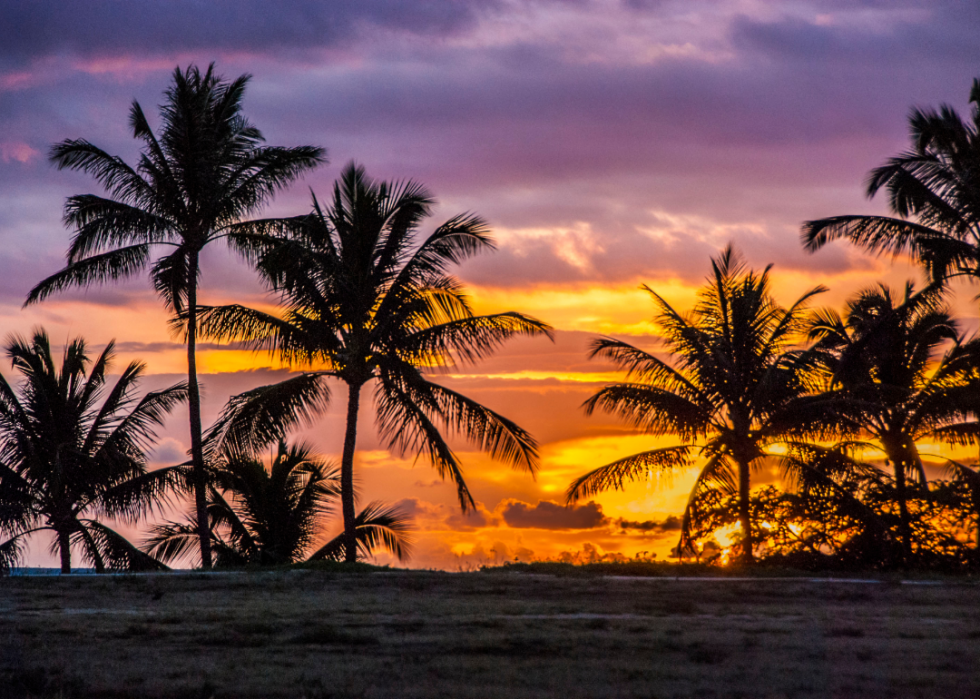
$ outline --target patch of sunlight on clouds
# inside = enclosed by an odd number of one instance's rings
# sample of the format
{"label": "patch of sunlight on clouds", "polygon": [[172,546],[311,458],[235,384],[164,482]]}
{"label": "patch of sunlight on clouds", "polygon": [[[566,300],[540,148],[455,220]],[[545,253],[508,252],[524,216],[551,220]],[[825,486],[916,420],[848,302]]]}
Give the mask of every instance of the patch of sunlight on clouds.
{"label": "patch of sunlight on clouds", "polygon": [[587,437],[551,443],[544,446],[542,450],[542,463],[550,472],[554,471],[574,478],[601,466],[640,452],[676,445],[678,441],[676,437],[668,436],[660,436],[642,435],[626,435]]}
{"label": "patch of sunlight on clouds", "polygon": [[450,547],[450,551],[455,555],[464,556],[468,556],[472,554],[476,546],[476,542],[459,542],[454,544]]}
{"label": "patch of sunlight on clouds", "polygon": [[517,255],[526,254],[526,244],[546,241],[556,256],[576,269],[587,271],[592,269],[592,258],[603,251],[599,236],[595,234],[590,223],[581,220],[570,227],[550,228],[521,228],[517,229],[499,228],[493,232],[498,243],[506,243]]}
{"label": "patch of sunlight on clouds", "polygon": [[[394,455],[387,450],[382,449],[361,451],[359,448],[356,452],[355,463],[355,468],[360,469],[390,468],[395,467],[403,469],[413,469],[417,464],[416,459],[399,457]],[[418,461],[428,465],[428,461],[423,458]]]}
{"label": "patch of sunlight on clouds", "polygon": [[471,48],[528,45],[549,46],[569,64],[647,65],[669,60],[682,59],[714,63],[730,60],[736,55],[726,42],[727,14],[744,11],[742,3],[688,2],[679,4],[661,3],[639,10],[629,7],[620,0],[597,0],[587,3],[528,3],[511,0],[499,11],[487,10],[476,30],[447,40],[452,45]]}
{"label": "patch of sunlight on clouds", "polygon": [[625,372],[571,372],[551,371],[523,370],[518,372],[482,373],[450,373],[446,375],[452,379],[465,380],[488,379],[514,381],[523,380],[539,381],[550,380],[577,383],[610,383],[624,381]]}
{"label": "patch of sunlight on clouds", "polygon": [[[495,313],[517,308],[523,312],[542,319],[559,329],[605,334],[656,335],[653,319],[655,306],[649,293],[640,288],[641,282],[611,285],[573,286],[541,286],[511,289],[471,286],[471,295],[478,313]],[[649,285],[675,307],[685,309],[694,305],[698,287],[673,278],[661,281],[649,281]]]}
{"label": "patch of sunlight on clouds", "polygon": [[661,209],[647,209],[647,215],[656,222],[652,225],[637,226],[637,230],[649,238],[663,242],[669,246],[680,244],[689,245],[692,240],[703,242],[720,249],[738,235],[750,234],[760,239],[767,238],[766,226],[745,222],[727,223],[697,214],[677,214]]}
{"label": "patch of sunlight on clouds", "polygon": [[[640,452],[677,444],[676,438],[645,435],[624,435],[581,438],[548,444],[542,448],[542,467],[539,476],[540,489],[554,488],[548,491],[564,493],[571,481],[598,467]],[[588,499],[600,503],[606,516],[634,518],[641,516],[679,514],[683,512],[701,466],[696,456],[693,466],[665,472],[654,472],[627,485],[623,491],[610,490]]]}
{"label": "patch of sunlight on clouds", "polygon": [[[270,369],[275,370],[290,369],[289,365],[282,362],[275,357],[266,352],[257,353],[250,350],[221,349],[213,350],[199,351],[198,356],[199,373],[231,373],[261,369]],[[186,371],[186,358],[184,358],[184,366]]]}

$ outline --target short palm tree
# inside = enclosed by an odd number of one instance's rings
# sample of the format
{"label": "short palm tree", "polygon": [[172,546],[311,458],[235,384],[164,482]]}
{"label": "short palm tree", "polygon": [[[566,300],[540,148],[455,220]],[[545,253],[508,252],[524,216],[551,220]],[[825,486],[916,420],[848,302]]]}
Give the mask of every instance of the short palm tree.
{"label": "short palm tree", "polygon": [[187,396],[186,383],[137,398],[136,390],[145,365],[131,362],[113,386],[106,385],[114,349],[111,342],[90,367],[84,340],[76,339],[66,347],[60,369],[56,367],[47,335],[39,329],[29,341],[15,336],[5,349],[24,381],[16,388],[0,375],[0,532],[11,535],[0,547],[0,569],[8,569],[23,553],[27,535],[40,531],[53,531],[63,573],[70,573],[72,547],[80,549],[84,559],[101,572],[107,568],[139,569],[158,565],[97,518],[104,517],[136,520],[172,487],[179,486],[187,476],[179,466],[148,472],[145,464],[155,431],[169,411]]}
{"label": "short palm tree", "polygon": [[896,217],[856,215],[838,216],[807,222],[802,229],[802,240],[807,250],[814,251],[834,239],[845,239],[874,253],[910,254],[924,264],[937,283],[955,276],[980,277],[980,80],[974,80],[970,96],[973,108],[971,121],[965,122],[952,107],[943,104],[938,111],[913,109],[909,118],[912,148],[870,172],[866,193],[872,198],[882,187],[888,190],[889,207]]}
{"label": "short palm tree", "polygon": [[236,251],[249,255],[251,224],[243,221],[295,178],[324,161],[324,150],[311,146],[289,148],[263,146],[263,135],[242,115],[242,99],[249,75],[227,83],[214,73],[213,63],[203,75],[195,65],[175,72],[160,112],[162,130],[155,136],[139,103],[133,102],[129,120],[134,136],[144,144],[136,168],[85,140],[67,140],[53,147],[50,158],[60,167],[88,172],[110,193],[108,198],[92,194],[70,196],[65,207],[65,223],[76,230],[67,254],[67,266],[30,290],[27,305],[63,289],[128,277],[144,270],[160,247],[167,251],[152,262],[151,277],[168,308],[178,314],[186,309],[190,436],[197,511],[200,518],[200,542],[205,568],[210,565],[200,402],[196,365],[197,317],[200,254],[206,245],[224,237]]}
{"label": "short palm tree", "polygon": [[382,436],[391,448],[425,453],[441,474],[454,480],[463,509],[473,504],[458,459],[443,434],[445,429],[471,439],[483,450],[533,474],[536,464],[536,443],[529,434],[513,422],[468,397],[429,380],[428,374],[490,355],[504,340],[516,335],[550,334],[547,324],[515,312],[475,316],[458,281],[447,273],[447,267],[493,246],[483,220],[466,214],[450,219],[423,239],[417,229],[434,202],[424,189],[411,181],[402,184],[371,181],[360,166],[349,164],[334,187],[332,204],[325,211],[314,198],[313,214],[291,221],[278,236],[269,235],[258,267],[282,297],[286,315],[280,317],[239,306],[201,309],[201,331],[209,337],[275,350],[284,360],[307,366],[310,370],[276,385],[258,388],[234,398],[214,429],[214,442],[245,450],[281,439],[293,425],[322,411],[329,397],[329,380],[340,380],[347,388],[346,430],[341,466],[341,489],[347,560],[354,561],[356,528],[353,481],[357,418],[363,386],[374,383],[377,417]]}
{"label": "short palm tree", "polygon": [[[785,310],[776,303],[770,291],[769,268],[760,274],[748,270],[730,246],[712,263],[713,275],[690,316],[680,314],[648,287],[660,311],[657,318],[665,345],[676,361],[669,362],[620,340],[605,338],[596,341],[591,354],[611,360],[627,372],[628,383],[612,384],[598,391],[585,405],[588,414],[600,409],[620,416],[648,435],[678,435],[686,444],[644,452],[607,464],[575,480],[568,489],[569,502],[613,488],[622,490],[624,483],[691,464],[696,453],[708,458],[692,492],[691,503],[696,505],[706,488],[738,495],[742,562],[752,563],[754,539],[750,505],[750,471],[767,456],[767,447],[815,429],[798,406],[810,389],[814,367],[810,354],[793,349],[805,325],[804,306],[821,288],[810,291]],[[684,520],[690,520],[690,504]]]}
{"label": "short palm tree", "polygon": [[[209,501],[212,546],[218,566],[268,565],[286,565],[307,560],[339,560],[345,554],[343,537],[338,536],[313,551],[322,531],[324,517],[332,512],[340,493],[338,472],[310,455],[309,449],[302,445],[289,448],[281,442],[269,469],[256,459],[238,457],[228,454],[213,467]],[[372,502],[357,516],[357,549],[363,558],[382,547],[402,560],[409,556],[408,519],[397,510]],[[168,523],[157,526],[144,548],[148,554],[168,563],[196,549],[196,529],[192,512],[186,523]]]}
{"label": "short palm tree", "polygon": [[815,405],[836,415],[840,433],[869,435],[881,446],[892,469],[900,519],[899,538],[907,564],[912,556],[911,520],[908,505],[909,480],[925,487],[926,477],[917,443],[930,436],[952,441],[975,440],[978,426],[969,419],[977,406],[975,373],[978,357],[978,342],[961,342],[957,325],[943,303],[940,289],[931,286],[917,293],[909,283],[900,298],[895,298],[890,289],[882,285],[866,290],[848,303],[845,318],[830,310],[816,314],[808,333],[830,377],[831,389],[816,399]]}

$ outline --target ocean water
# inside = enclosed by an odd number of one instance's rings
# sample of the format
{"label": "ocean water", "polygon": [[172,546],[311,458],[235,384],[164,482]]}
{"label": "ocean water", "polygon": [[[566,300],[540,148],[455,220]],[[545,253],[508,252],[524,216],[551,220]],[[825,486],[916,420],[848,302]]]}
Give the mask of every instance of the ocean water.
{"label": "ocean water", "polygon": [[[60,568],[30,567],[13,567],[10,572],[11,577],[34,576],[55,576],[60,575]],[[73,568],[70,575],[93,575],[97,573],[94,568]]]}

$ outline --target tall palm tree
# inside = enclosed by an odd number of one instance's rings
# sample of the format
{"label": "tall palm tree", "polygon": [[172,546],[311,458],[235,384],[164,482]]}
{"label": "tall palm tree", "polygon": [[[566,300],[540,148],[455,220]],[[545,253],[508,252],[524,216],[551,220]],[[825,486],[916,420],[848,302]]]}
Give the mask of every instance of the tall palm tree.
{"label": "tall palm tree", "polygon": [[[343,537],[337,537],[311,552],[322,531],[322,519],[331,512],[340,493],[338,472],[310,455],[309,449],[302,445],[289,448],[281,442],[269,469],[256,459],[226,453],[213,469],[209,500],[212,546],[218,566],[267,565],[285,565],[306,560],[340,559],[345,555]],[[408,521],[397,509],[371,503],[357,517],[357,550],[365,557],[378,548],[384,548],[402,560],[409,556]],[[167,563],[190,553],[196,545],[196,529],[192,512],[185,523],[170,522],[157,526],[144,547],[147,553]]]}
{"label": "tall palm tree", "polygon": [[767,456],[767,447],[815,429],[798,406],[810,389],[814,367],[810,354],[793,349],[805,325],[804,306],[822,287],[808,292],[786,310],[778,305],[770,292],[769,267],[760,274],[748,270],[730,246],[712,264],[713,278],[699,293],[699,302],[689,316],[683,316],[647,286],[659,309],[658,320],[664,344],[676,361],[670,362],[620,340],[605,337],[594,342],[591,356],[607,358],[626,371],[630,382],[605,386],[584,404],[589,415],[599,409],[618,415],[649,435],[676,435],[687,443],[648,451],[607,464],[575,480],[568,489],[569,502],[613,488],[622,490],[624,483],[691,464],[696,453],[708,458],[692,493],[691,504],[697,504],[704,489],[718,489],[738,495],[742,562],[752,563],[754,539],[750,507],[750,470]]}
{"label": "tall palm tree", "polygon": [[[257,210],[277,192],[304,172],[325,161],[323,149],[311,146],[289,148],[263,146],[264,136],[242,115],[242,98],[250,76],[244,75],[228,83],[215,74],[213,63],[203,75],[193,64],[184,71],[176,69],[159,114],[163,125],[157,138],[138,102],[134,102],[129,115],[133,136],[144,144],[136,168],[85,140],[66,140],[52,148],[51,159],[59,167],[88,172],[109,192],[109,198],[90,194],[69,197],[65,207],[65,223],[75,230],[68,252],[66,267],[38,284],[29,294],[25,306],[63,289],[128,277],[142,271],[152,261],[151,278],[169,310],[178,313],[187,310],[187,345],[190,439],[203,566],[210,567],[199,385],[196,366],[197,316],[200,253],[206,245],[222,238],[243,255],[249,255],[251,224],[242,220]],[[152,259],[161,246],[167,252]]]}
{"label": "tall palm tree", "polygon": [[845,239],[872,252],[897,255],[907,252],[924,264],[935,282],[942,282],[954,276],[980,277],[980,80],[974,80],[970,96],[973,106],[971,122],[965,122],[952,107],[943,104],[938,111],[913,109],[909,118],[912,148],[870,172],[866,193],[872,198],[882,188],[887,188],[889,208],[896,217],[856,215],[838,216],[806,222],[802,229],[802,241],[807,250],[814,251],[834,239]]}
{"label": "tall palm tree", "polygon": [[474,503],[462,475],[461,464],[443,435],[445,429],[468,438],[492,456],[534,473],[537,455],[535,440],[515,423],[469,398],[428,379],[427,374],[486,357],[513,335],[551,334],[548,325],[515,312],[475,316],[459,282],[447,273],[448,266],[493,246],[483,219],[470,215],[455,216],[422,239],[417,228],[433,207],[430,195],[417,183],[373,182],[358,165],[349,164],[334,187],[331,207],[324,210],[315,199],[313,214],[289,222],[279,236],[269,235],[260,257],[259,269],[281,294],[286,311],[283,318],[240,306],[201,308],[201,331],[209,337],[275,350],[285,361],[307,366],[310,370],[276,385],[257,388],[234,398],[214,429],[214,442],[245,450],[281,439],[294,424],[321,412],[329,399],[329,380],[337,379],[347,387],[346,429],[341,466],[341,489],[347,561],[353,561],[356,553],[353,466],[362,387],[372,382],[381,436],[391,448],[425,453],[441,475],[454,480],[463,510]]}
{"label": "tall palm tree", "polygon": [[977,407],[975,373],[978,357],[978,341],[963,342],[937,287],[928,287],[917,294],[910,282],[899,299],[884,284],[867,290],[848,303],[845,318],[830,310],[816,314],[809,331],[810,339],[817,341],[815,348],[830,376],[830,390],[818,397],[814,404],[837,415],[840,433],[860,433],[871,436],[881,446],[892,469],[900,519],[899,535],[906,564],[912,557],[911,515],[908,508],[909,480],[923,488],[927,480],[917,443],[928,436],[951,441],[976,440],[977,425],[968,418]]}
{"label": "tall palm tree", "polygon": [[145,366],[133,361],[110,388],[106,380],[114,350],[111,342],[90,367],[84,340],[76,339],[65,348],[60,370],[56,367],[47,335],[40,329],[28,340],[14,336],[5,349],[23,380],[17,389],[0,375],[0,507],[0,530],[11,535],[0,547],[0,569],[8,569],[23,553],[26,537],[36,531],[54,531],[63,574],[71,572],[71,548],[80,547],[83,557],[100,572],[107,568],[139,569],[158,565],[113,530],[98,521],[97,517],[121,517],[135,522],[169,488],[179,485],[185,477],[179,466],[147,472],[146,453],[166,414],[187,396],[187,385],[182,383],[137,399],[136,390]]}

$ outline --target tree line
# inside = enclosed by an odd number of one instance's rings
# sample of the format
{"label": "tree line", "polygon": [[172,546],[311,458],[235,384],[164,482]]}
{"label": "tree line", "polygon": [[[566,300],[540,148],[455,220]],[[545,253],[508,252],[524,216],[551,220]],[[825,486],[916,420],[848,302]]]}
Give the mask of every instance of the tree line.
{"label": "tree line", "polygon": [[[64,268],[33,287],[25,306],[67,289],[148,273],[187,349],[187,380],[165,390],[137,395],[143,365],[134,363],[109,387],[112,344],[91,362],[82,339],[70,342],[58,368],[44,330],[9,340],[6,350],[22,380],[16,386],[0,376],[0,556],[0,571],[22,560],[27,536],[41,530],[53,531],[63,573],[70,571],[72,549],[96,569],[156,569],[185,556],[206,569],[216,565],[282,564],[321,559],[353,561],[379,547],[405,558],[411,545],[406,516],[381,502],[356,510],[353,460],[362,394],[370,384],[381,439],[391,451],[424,455],[443,477],[454,482],[462,510],[475,505],[449,438],[460,436],[491,456],[533,475],[538,466],[537,442],[525,429],[488,407],[432,380],[434,373],[486,358],[512,336],[552,335],[547,323],[518,312],[476,315],[450,267],[494,247],[489,228],[479,216],[459,214],[422,235],[434,199],[419,183],[374,181],[354,162],[345,167],[324,203],[313,194],[310,214],[283,218],[251,218],[282,189],[327,159],[319,146],[271,147],[241,112],[248,75],[226,82],[211,67],[175,69],[159,113],[161,129],[155,134],[137,101],[130,110],[130,128],[142,147],[135,167],[82,139],[63,141],[50,151],[56,166],[90,173],[107,193],[70,196],[63,220],[73,232]],[[703,464],[684,514],[678,555],[704,557],[713,531],[737,523],[741,561],[750,563],[761,557],[807,565],[907,566],[980,564],[980,477],[971,465],[948,462],[948,479],[929,479],[916,445],[925,437],[959,445],[978,443],[980,356],[976,339],[964,337],[944,300],[950,279],[980,275],[980,83],[974,81],[972,125],[951,110],[912,112],[913,149],[871,173],[869,196],[885,187],[895,217],[841,216],[804,224],[803,243],[811,250],[844,238],[873,252],[915,255],[931,276],[927,288],[871,288],[849,303],[843,315],[808,308],[817,288],[784,309],[771,294],[769,271],[750,271],[730,247],[712,262],[712,274],[691,314],[680,314],[651,289],[665,352],[653,353],[613,338],[597,339],[591,355],[610,360],[626,372],[626,382],[601,388],[584,407],[614,413],[648,434],[677,436],[682,443],[636,455],[593,470],[569,486],[570,502],[664,470]],[[233,396],[212,426],[202,425],[195,347],[202,337],[268,352],[298,371],[284,381]],[[202,249],[223,240],[254,268],[281,305],[274,314],[240,305],[208,306],[199,300]],[[286,438],[291,430],[323,413],[337,384],[346,389],[346,429],[341,463],[335,468]],[[156,429],[174,406],[187,401],[191,449],[187,462],[151,471],[146,468]],[[192,504],[183,521],[159,524],[138,548],[99,518],[133,521],[188,497]],[[751,489],[751,471],[776,459],[791,487]],[[343,533],[322,545],[323,519],[340,507]],[[860,457],[869,443],[885,453],[885,469]],[[268,468],[260,457],[270,447],[276,450]],[[961,534],[976,531],[973,548]]]}
{"label": "tree line", "polygon": [[[929,283],[919,291],[910,283],[897,292],[880,283],[849,300],[843,314],[831,309],[811,310],[807,306],[824,288],[813,289],[785,309],[772,296],[768,267],[761,273],[749,270],[730,247],[712,262],[712,273],[691,314],[680,314],[651,289],[667,359],[613,338],[596,340],[591,354],[610,360],[627,373],[628,382],[604,387],[586,403],[587,411],[603,410],[619,416],[645,433],[678,437],[683,443],[641,453],[598,468],[572,482],[568,490],[569,502],[642,478],[698,462],[703,464],[686,506],[677,555],[697,557],[719,551],[703,544],[719,527],[737,525],[737,557],[748,564],[758,557],[805,567],[975,567],[980,565],[980,476],[975,465],[946,459],[939,478],[930,478],[918,447],[925,440],[963,447],[980,445],[980,339],[965,336],[945,301],[952,279],[980,280],[980,81],[975,80],[971,91],[972,119],[967,123],[950,107],[911,110],[911,148],[870,173],[867,196],[886,190],[892,216],[837,216],[804,223],[801,238],[811,253],[833,240],[845,240],[874,254],[909,255],[924,266]],[[753,469],[776,463],[790,488],[750,489]],[[885,455],[883,464],[868,461],[869,450]]]}

